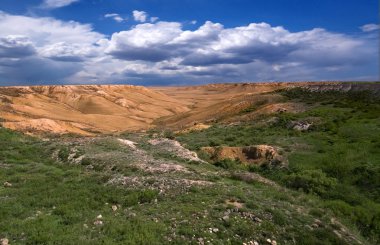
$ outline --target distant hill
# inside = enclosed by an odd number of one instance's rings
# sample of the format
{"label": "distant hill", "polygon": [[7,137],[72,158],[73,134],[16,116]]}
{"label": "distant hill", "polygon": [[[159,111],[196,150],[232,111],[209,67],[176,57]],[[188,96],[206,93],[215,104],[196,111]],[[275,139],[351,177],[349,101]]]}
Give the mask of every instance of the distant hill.
{"label": "distant hill", "polygon": [[194,123],[200,122],[205,123],[217,120],[221,121],[241,120],[237,115],[239,111],[246,110],[256,103],[265,103],[266,107],[257,113],[270,113],[274,111],[283,109],[292,110],[299,110],[295,104],[282,104],[281,96],[269,93],[275,90],[298,87],[322,91],[331,90],[348,91],[369,90],[378,95],[380,94],[380,83],[317,82],[313,83],[301,82],[303,83],[248,83],[226,84],[213,84],[201,86],[175,87],[156,87],[148,88],[140,86],[120,85],[44,86],[14,87],[0,87],[0,116],[3,127],[30,133],[48,132],[61,134],[66,133],[74,133],[84,135],[88,135],[126,131],[145,130],[157,126],[178,129],[190,128]]}

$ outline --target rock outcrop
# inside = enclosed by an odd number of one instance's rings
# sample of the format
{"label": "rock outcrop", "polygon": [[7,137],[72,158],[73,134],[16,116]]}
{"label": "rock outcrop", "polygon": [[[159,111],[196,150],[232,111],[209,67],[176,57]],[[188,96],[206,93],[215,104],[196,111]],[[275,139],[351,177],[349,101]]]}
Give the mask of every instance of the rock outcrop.
{"label": "rock outcrop", "polygon": [[257,164],[255,165],[269,164],[272,166],[282,166],[286,165],[286,159],[278,153],[278,149],[272,146],[264,145],[253,145],[255,146],[239,147],[204,147],[200,149],[209,155],[212,161],[218,161],[227,159],[240,161],[244,164]]}

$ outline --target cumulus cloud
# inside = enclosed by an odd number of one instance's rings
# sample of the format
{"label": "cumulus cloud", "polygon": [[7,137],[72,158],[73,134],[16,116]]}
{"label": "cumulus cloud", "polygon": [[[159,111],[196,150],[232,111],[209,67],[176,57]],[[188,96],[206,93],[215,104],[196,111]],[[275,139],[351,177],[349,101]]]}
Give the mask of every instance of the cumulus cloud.
{"label": "cumulus cloud", "polygon": [[32,43],[37,47],[49,44],[61,42],[74,43],[85,43],[90,44],[95,43],[100,39],[104,38],[104,35],[93,31],[92,25],[84,24],[72,21],[61,21],[53,18],[37,17],[32,17],[17,15],[11,15],[0,11],[0,36],[17,35],[27,36]]}
{"label": "cumulus cloud", "polygon": [[115,13],[108,13],[110,14],[105,14],[104,17],[107,18],[111,18],[117,22],[119,22],[119,23],[124,21],[124,20],[119,14]]}
{"label": "cumulus cloud", "polygon": [[72,62],[78,62],[83,61],[87,58],[92,57],[96,52],[96,47],[88,44],[71,44],[63,42],[59,42],[53,44],[47,45],[43,47],[39,50],[39,54],[43,57],[49,58],[53,60],[59,61]]}
{"label": "cumulus cloud", "polygon": [[69,5],[75,2],[77,2],[80,0],[44,0],[44,1],[41,6],[41,7],[49,9],[52,9],[64,7]]}
{"label": "cumulus cloud", "polygon": [[146,22],[148,17],[148,15],[145,11],[141,11],[135,10],[131,13],[133,13],[134,20],[140,22]]}
{"label": "cumulus cloud", "polygon": [[378,24],[367,24],[360,27],[360,29],[364,32],[370,32],[378,30],[380,30],[380,25]]}
{"label": "cumulus cloud", "polygon": [[315,29],[307,31],[292,33],[282,27],[273,27],[266,23],[255,23],[245,26],[234,28],[225,28],[220,24],[208,21],[198,29],[193,31],[183,30],[181,23],[171,22],[160,22],[153,24],[144,24],[138,25],[131,30],[113,34],[106,52],[118,59],[131,60],[138,60],[155,62],[178,58],[182,61],[178,64],[188,66],[207,66],[221,64],[247,64],[258,60],[270,64],[274,63],[293,62],[309,63],[321,66],[327,66],[345,64],[356,64],[365,60],[363,56],[351,51],[365,52],[366,41],[341,34],[331,33],[323,29]]}
{"label": "cumulus cloud", "polygon": [[108,47],[105,52],[119,59],[126,60],[136,60],[156,62],[167,59],[173,56],[172,51],[176,52],[177,50],[171,48],[170,42],[182,32],[180,23],[170,22],[159,22],[155,24],[148,23],[137,25],[134,29],[113,34]]}
{"label": "cumulus cloud", "polygon": [[[21,81],[34,81],[40,83],[54,79],[55,83],[59,80],[66,83],[72,82],[81,83],[107,83],[105,82],[144,84],[180,84],[212,82],[245,81],[326,80],[378,79],[378,37],[366,32],[353,36],[318,28],[304,31],[292,32],[281,26],[272,26],[267,23],[252,23],[248,25],[228,28],[219,23],[208,21],[194,30],[189,30],[179,22],[154,21],[154,23],[141,23],[126,30],[114,33],[109,37],[94,31],[91,25],[70,21],[62,21],[52,18],[43,18],[12,15],[0,11],[0,84]],[[118,14],[109,14],[108,18],[115,18]],[[145,12],[145,22],[148,16]]]}
{"label": "cumulus cloud", "polygon": [[83,69],[86,62],[93,57],[100,54],[102,49],[101,42],[104,38],[104,35],[93,31],[91,26],[71,21],[69,22],[60,21],[52,18],[43,18],[12,15],[0,11],[0,84],[7,82],[39,82],[39,83],[52,81],[52,79],[63,81],[68,77],[73,75]]}

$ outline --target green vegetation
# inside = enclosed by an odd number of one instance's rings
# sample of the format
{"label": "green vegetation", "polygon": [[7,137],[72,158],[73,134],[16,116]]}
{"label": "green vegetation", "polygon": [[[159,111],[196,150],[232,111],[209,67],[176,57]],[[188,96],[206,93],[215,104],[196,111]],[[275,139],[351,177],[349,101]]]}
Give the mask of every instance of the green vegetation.
{"label": "green vegetation", "polygon": [[[206,130],[176,136],[171,132],[163,132],[165,137],[179,140],[189,149],[198,151],[203,146],[242,146],[264,144],[280,146],[282,155],[289,159],[289,167],[282,169],[243,165],[239,161],[231,160],[217,161],[214,165],[186,160],[163,147],[153,146],[148,142],[154,135],[131,133],[116,136],[137,142],[138,151],[124,144],[114,136],[104,136],[93,138],[71,137],[51,138],[45,141],[0,128],[0,238],[8,238],[11,244],[228,244],[240,244],[255,240],[264,245],[269,238],[281,244],[379,244],[380,236],[380,102],[369,94],[360,93],[351,94],[332,92],[316,93],[300,90],[280,91],[286,101],[304,103],[306,110],[300,113],[279,113],[263,116],[252,122],[238,126],[216,125]],[[293,121],[306,121],[312,124],[309,130],[300,132],[291,128]],[[257,178],[257,173],[272,180]],[[207,156],[199,151],[201,157],[207,160]],[[254,108],[240,113],[251,113]]]}
{"label": "green vegetation", "polygon": [[[13,186],[6,188],[0,186],[0,237],[9,237],[11,244],[82,244],[113,243],[127,241],[132,244],[140,243],[158,243],[162,238],[163,226],[141,217],[133,217],[125,223],[125,217],[113,214],[110,205],[117,204],[127,207],[133,207],[141,203],[148,203],[157,197],[157,192],[149,190],[135,191],[104,185],[104,180],[109,179],[107,175],[99,172],[90,174],[85,172],[79,167],[55,164],[50,158],[49,154],[45,149],[48,144],[26,136],[0,128],[0,177],[1,183],[8,182]],[[96,227],[92,224],[100,213],[108,226]],[[65,155],[68,151],[61,151],[60,158]]]}
{"label": "green vegetation", "polygon": [[[241,146],[263,144],[280,146],[289,160],[289,165],[287,169],[269,170],[265,168],[249,167],[251,171],[258,172],[284,186],[305,192],[310,195],[318,196],[322,206],[328,208],[337,216],[345,220],[348,225],[353,225],[372,243],[380,243],[380,99],[372,95],[370,91],[360,92],[340,92],[336,91],[312,92],[297,88],[280,92],[288,101],[301,103],[305,104],[306,111],[299,113],[278,113],[261,117],[253,123],[237,126],[229,126],[217,125],[207,130],[192,133],[177,137],[181,142],[187,145],[190,149],[197,150],[204,146]],[[312,124],[309,130],[301,132],[291,128],[291,123],[297,121],[308,122]],[[227,164],[218,164],[223,168]]]}
{"label": "green vegetation", "polygon": [[[134,160],[133,152],[110,137],[101,138],[94,140],[75,137],[71,139],[43,141],[4,129],[0,129],[0,181],[11,183],[10,187],[0,187],[0,238],[8,238],[11,244],[178,244],[195,244],[209,241],[215,244],[240,244],[253,240],[263,243],[268,239],[276,240],[279,244],[292,244],[294,239],[305,244],[354,244],[346,234],[340,240],[333,232],[340,227],[330,221],[331,213],[323,211],[322,213],[307,211],[324,209],[316,198],[292,191],[280,191],[275,187],[254,181],[246,182],[233,177],[230,172],[207,164],[190,164],[165,157],[158,159],[158,163],[181,164],[191,170],[187,172],[149,173],[131,166]],[[135,141],[148,150],[147,136],[133,135]],[[207,184],[185,186],[183,180],[203,181]],[[120,176],[138,181],[118,185]],[[74,151],[78,156],[74,159],[81,159],[79,155],[84,154],[81,162],[68,160]],[[311,229],[317,218],[324,224],[319,227]],[[242,205],[238,209],[232,204],[226,204],[231,199]],[[160,157],[159,152],[152,152],[156,157]],[[297,210],[302,204],[302,211]],[[361,239],[355,232],[356,239]],[[53,159],[55,154],[58,162]]]}

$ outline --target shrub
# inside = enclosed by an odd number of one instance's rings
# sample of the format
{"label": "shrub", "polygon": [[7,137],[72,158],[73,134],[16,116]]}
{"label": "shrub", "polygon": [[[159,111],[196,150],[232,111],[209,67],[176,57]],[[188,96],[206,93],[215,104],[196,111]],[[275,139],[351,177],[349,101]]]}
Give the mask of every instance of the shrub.
{"label": "shrub", "polygon": [[155,190],[145,189],[147,190],[140,191],[139,195],[139,199],[138,197],[140,203],[148,203],[154,200],[158,196],[158,192],[159,191]]}
{"label": "shrub", "polygon": [[296,189],[301,189],[307,193],[315,193],[319,195],[323,195],[332,188],[336,187],[337,181],[335,178],[328,177],[323,171],[318,169],[316,170],[304,170],[300,172],[291,174],[291,175],[285,177],[285,182],[287,186]]}
{"label": "shrub", "polygon": [[63,161],[67,161],[70,153],[68,147],[62,147],[59,151],[58,156],[59,160]]}
{"label": "shrub", "polygon": [[351,215],[353,209],[352,206],[351,206],[345,202],[340,200],[335,200],[331,201],[327,201],[325,204],[325,206],[333,211],[335,215],[343,216],[347,216]]}
{"label": "shrub", "polygon": [[225,169],[237,169],[240,164],[238,161],[229,159],[222,159],[224,160],[220,160],[214,163],[214,165]]}
{"label": "shrub", "polygon": [[164,137],[168,139],[174,140],[175,139],[175,135],[173,131],[169,130],[165,130],[163,134]]}

